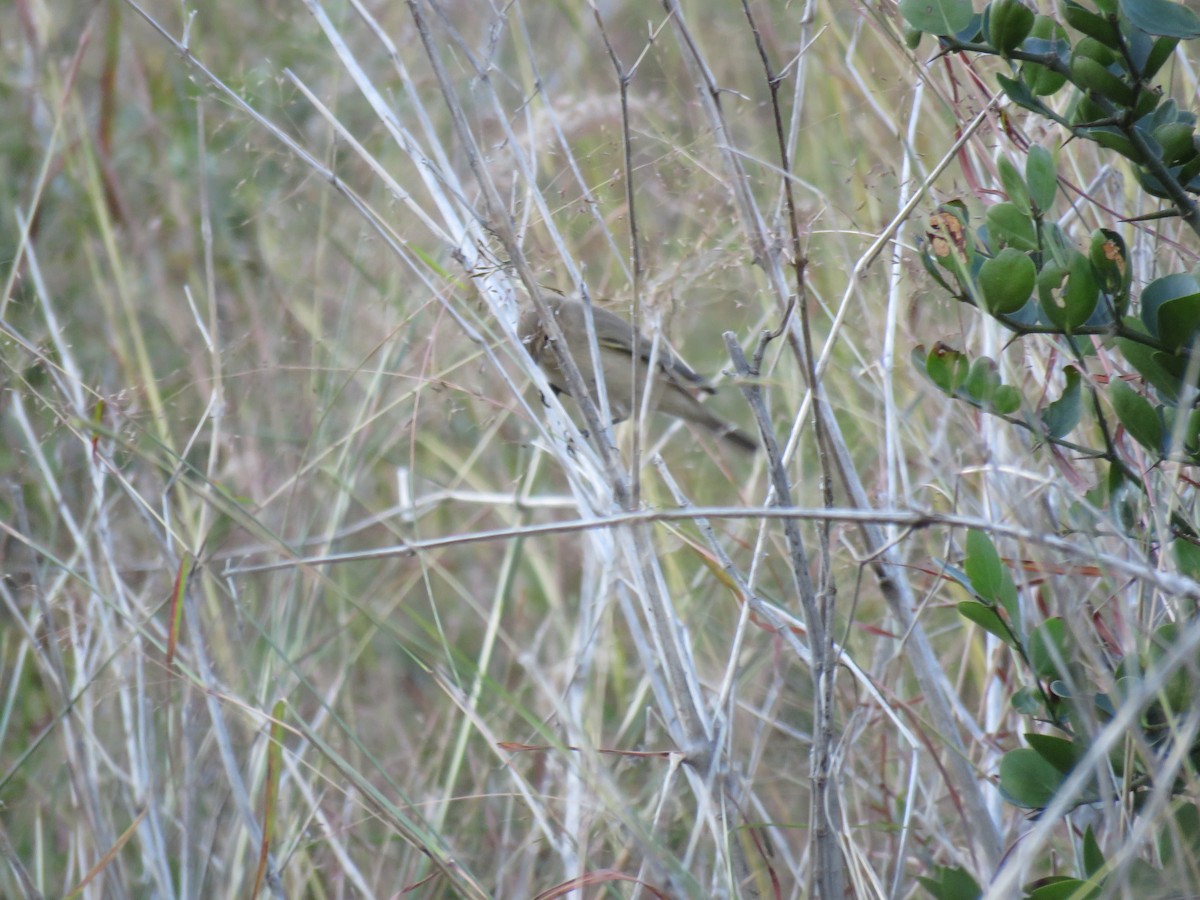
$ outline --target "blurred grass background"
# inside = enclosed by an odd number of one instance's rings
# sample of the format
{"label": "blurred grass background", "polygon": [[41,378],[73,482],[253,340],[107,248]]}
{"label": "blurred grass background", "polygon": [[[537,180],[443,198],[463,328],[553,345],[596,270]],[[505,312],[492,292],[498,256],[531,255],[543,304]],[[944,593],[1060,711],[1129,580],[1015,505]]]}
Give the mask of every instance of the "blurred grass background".
{"label": "blurred grass background", "polygon": [[[278,896],[530,896],[599,871],[582,896],[633,896],[638,889],[611,872],[703,897],[722,883],[671,759],[594,753],[671,749],[622,611],[632,588],[569,533],[474,542],[372,557],[381,547],[576,518],[577,502],[525,410],[448,308],[460,310],[484,341],[505,341],[447,248],[332,129],[284,73],[290,68],[413,198],[431,208],[418,168],[388,134],[301,3],[188,8],[153,1],[144,8],[223,84],[321,161],[379,217],[409,257],[401,260],[339,192],[222,94],[124,2],[72,7],[19,0],[0,9],[0,321],[0,591],[0,797],[9,863],[0,873],[0,894],[99,897],[247,897],[255,882],[264,809],[270,712],[281,698],[288,709],[267,887]],[[817,343],[847,306],[824,384],[869,490],[886,504],[1000,514],[1035,528],[1060,500],[1051,477],[990,425],[916,383],[907,350],[966,328],[980,343],[995,342],[924,285],[907,230],[893,271],[888,254],[851,281],[863,252],[987,98],[961,71],[908,54],[891,4],[753,4],[776,66],[803,64],[803,93],[786,81],[784,110],[801,117],[793,161]],[[617,83],[591,11],[569,4],[492,6],[457,0],[435,5],[446,62],[542,284],[571,290],[571,279],[528,194],[539,189],[595,295],[629,305],[629,224]],[[606,4],[600,10],[618,56],[639,63],[630,91],[636,209],[648,304],[694,367],[709,374],[728,368],[723,330],[750,344],[779,317],[733,207],[720,151],[661,7]],[[771,629],[752,626],[735,646],[740,601],[709,565],[693,524],[658,524],[655,548],[703,685],[715,695],[732,664],[731,757],[751,796],[729,841],[744,844],[762,893],[806,894],[808,671]],[[843,809],[856,884],[902,884],[934,863],[969,863],[963,818],[932,765],[911,758],[943,747],[924,727],[917,691],[853,531],[834,527],[839,637],[922,740],[907,747],[887,714],[848,677],[839,683]],[[954,538],[925,532],[902,545],[982,779],[1011,740],[998,693],[1007,676],[980,636],[964,628],[935,572]],[[691,2],[681,6],[712,67],[732,135],[777,240],[785,242],[771,106],[751,34],[737,6]],[[763,467],[681,427],[651,422],[668,467],[694,504],[759,505],[767,496]],[[766,598],[794,607],[781,531],[733,518],[715,528]],[[417,109],[380,43],[347,3],[328,5],[352,55],[402,117]],[[438,93],[405,4],[370,6],[410,71],[423,104],[439,109]],[[1012,152],[997,119],[987,122],[927,202],[973,194],[996,149]],[[786,435],[805,396],[803,374],[775,349],[763,378],[780,435]],[[481,59],[536,168],[536,186],[523,181],[467,58]],[[185,557],[198,558],[172,668],[167,668],[171,598]],[[805,432],[792,465],[797,505],[820,505],[812,438]],[[675,505],[656,468],[642,468],[645,504]],[[329,553],[353,557],[340,564],[247,568]],[[745,426],[751,418],[729,385],[714,402]],[[563,718],[572,718],[592,745],[567,751]],[[591,195],[585,196],[558,145],[556,120]],[[918,837],[898,844],[906,808]],[[430,125],[453,148],[448,115]],[[895,355],[887,382],[884,337],[891,331]]]}

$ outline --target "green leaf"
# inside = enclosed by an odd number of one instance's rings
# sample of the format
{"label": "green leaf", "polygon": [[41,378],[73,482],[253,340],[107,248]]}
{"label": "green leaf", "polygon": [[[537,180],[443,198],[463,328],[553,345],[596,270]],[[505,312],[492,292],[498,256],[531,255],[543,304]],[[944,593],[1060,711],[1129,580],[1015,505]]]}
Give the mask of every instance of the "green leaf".
{"label": "green leaf", "polygon": [[1128,304],[1132,272],[1128,260],[1128,255],[1125,242],[1119,233],[1108,229],[1096,229],[1092,234],[1089,249],[1089,259],[1093,267],[1099,287],[1112,298],[1115,315],[1122,317]]}
{"label": "green leaf", "polygon": [[950,285],[934,258],[930,242],[926,240],[921,242],[921,259],[923,267],[939,286],[949,294],[958,295],[958,290]]}
{"label": "green leaf", "polygon": [[1019,748],[1005,754],[1000,763],[999,770],[1001,793],[1015,806],[1031,809],[1043,809],[1051,803],[1064,778],[1062,774],[1033,749]]}
{"label": "green leaf", "polygon": [[[1141,317],[1149,334],[1168,343],[1174,336],[1163,333],[1160,309],[1173,301],[1200,295],[1200,284],[1191,274],[1185,272],[1168,275],[1158,279],[1146,286],[1141,295]],[[1181,342],[1173,346],[1181,346]]]}
{"label": "green leaf", "polygon": [[1116,49],[1120,47],[1120,38],[1116,27],[1108,19],[1089,10],[1073,0],[1066,0],[1062,8],[1063,15],[1068,25],[1074,29],[1099,41],[1106,46]]}
{"label": "green leaf", "polygon": [[1051,680],[1048,686],[1049,691],[1055,698],[1072,699],[1074,696],[1071,691],[1071,686],[1064,680],[1060,678],[1056,678]]}
{"label": "green leaf", "polygon": [[1187,419],[1183,435],[1183,443],[1185,451],[1195,459],[1200,452],[1200,410],[1192,409],[1187,415]]}
{"label": "green leaf", "polygon": [[1016,642],[1012,629],[1008,627],[996,608],[984,605],[977,601],[963,601],[956,604],[956,608],[960,615],[979,626],[1005,643],[1015,648]]}
{"label": "green leaf", "polygon": [[1030,732],[1024,735],[1027,742],[1039,755],[1064,775],[1069,774],[1077,762],[1083,755],[1084,751],[1072,741],[1060,737]]}
{"label": "green leaf", "polygon": [[1011,705],[1016,712],[1029,716],[1038,714],[1041,709],[1041,696],[1034,687],[1025,687],[1017,690],[1011,698]]}
{"label": "green leaf", "polygon": [[1140,164],[1145,161],[1145,157],[1126,135],[1113,126],[1102,126],[1104,127],[1086,128],[1079,132],[1082,136],[1096,143],[1100,146],[1117,153],[1132,161]]}
{"label": "green leaf", "polygon": [[948,394],[953,395],[967,378],[969,371],[969,363],[967,357],[959,351],[939,341],[926,357],[925,364],[926,373],[935,384]]}
{"label": "green leaf", "polygon": [[976,251],[970,230],[967,226],[967,217],[965,209],[960,209],[957,204],[942,204],[930,215],[928,228],[925,234],[932,255],[939,264],[954,274],[963,285],[969,284]]}
{"label": "green leaf", "polygon": [[[1176,669],[1168,675],[1159,694],[1159,698],[1165,709],[1173,715],[1177,715],[1196,706],[1196,686],[1193,680],[1193,672],[1185,666]],[[1155,630],[1150,644],[1145,655],[1145,666],[1147,670],[1160,667],[1165,659],[1180,641],[1180,626],[1176,623],[1166,623]],[[1200,661],[1194,655],[1193,664]]]}
{"label": "green leaf", "polygon": [[983,408],[990,407],[995,391],[1001,386],[997,364],[990,358],[985,356],[978,358],[972,362],[967,376],[962,385],[962,391],[968,399]]}
{"label": "green leaf", "polygon": [[1179,641],[1179,626],[1173,622],[1166,622],[1154,630],[1147,645],[1144,655],[1144,668],[1149,669],[1159,665],[1170,653],[1173,647]]}
{"label": "green leaf", "polygon": [[1180,108],[1178,104],[1173,98],[1168,97],[1160,101],[1145,116],[1138,119],[1135,123],[1135,127],[1144,134],[1153,132],[1162,126],[1169,124],[1182,122],[1192,124],[1196,122],[1193,114]]}
{"label": "green leaf", "polygon": [[1188,39],[1200,37],[1200,16],[1181,4],[1164,0],[1120,0],[1120,8],[1135,27],[1151,35]]}
{"label": "green leaf", "polygon": [[1108,508],[1115,523],[1127,536],[1144,529],[1140,521],[1143,510],[1141,483],[1125,477],[1122,468],[1115,462],[1108,466]]}
{"label": "green leaf", "polygon": [[1030,146],[1026,163],[1026,178],[1029,188],[1030,199],[1035,209],[1045,212],[1052,207],[1057,190],[1057,175],[1053,155],[1045,147],[1035,144]]}
{"label": "green leaf", "polygon": [[1063,438],[1077,426],[1081,415],[1082,399],[1080,372],[1073,366],[1066,366],[1063,371],[1066,384],[1062,393],[1058,399],[1052,402],[1042,411],[1041,419],[1048,435],[1053,438]]}
{"label": "green leaf", "polygon": [[1194,580],[1200,579],[1200,547],[1190,539],[1178,538],[1171,543],[1174,558],[1181,573]]}
{"label": "green leaf", "polygon": [[[1163,95],[1160,87],[1141,90],[1132,112],[1132,116],[1135,122],[1153,114],[1160,107]],[[1141,33],[1133,31],[1136,35]]]}
{"label": "green leaf", "polygon": [[1052,679],[1066,674],[1065,668],[1071,660],[1068,651],[1068,639],[1065,622],[1058,616],[1046,620],[1036,627],[1030,635],[1028,646],[1029,661],[1038,677],[1044,680]]}
{"label": "green leaf", "polygon": [[[1001,87],[1009,98],[1018,105],[1046,118],[1068,127],[1070,126],[1061,116],[1037,98],[1030,85],[1019,79],[1010,78],[998,73],[996,77]],[[1044,72],[1046,71],[1042,66],[1037,67]],[[1025,65],[1021,71],[1024,73]]]}
{"label": "green leaf", "polygon": [[936,900],[978,900],[982,895],[981,888],[971,875],[961,868],[937,867],[935,879],[919,875],[917,879]]}
{"label": "green leaf", "polygon": [[[1138,158],[1128,156],[1126,157],[1138,163],[1133,172],[1141,189],[1148,194],[1157,198],[1170,201],[1172,193],[1156,175],[1144,167],[1144,157]],[[1170,180],[1186,186],[1190,191],[1194,186],[1180,179],[1181,169],[1168,170]],[[1152,143],[1149,138],[1146,143]]]}
{"label": "green leaf", "polygon": [[1154,129],[1151,136],[1161,149],[1161,159],[1168,166],[1180,165],[1192,159],[1196,154],[1194,139],[1195,128],[1193,123],[1182,121],[1164,123]]}
{"label": "green leaf", "polygon": [[1104,869],[1106,861],[1096,839],[1092,826],[1089,824],[1086,828],[1082,843],[1082,859],[1084,872],[1088,877],[1092,877]]}
{"label": "green leaf", "polygon": [[1197,175],[1200,175],[1200,154],[1178,168],[1177,180],[1186,187],[1189,191],[1194,192],[1200,191],[1200,180],[1197,179]]}
{"label": "green leaf", "polygon": [[1174,810],[1173,823],[1165,823],[1157,841],[1160,855],[1165,866],[1178,861],[1189,868],[1200,855],[1200,808],[1193,802],[1184,802]]}
{"label": "green leaf", "polygon": [[1030,211],[1030,202],[1028,190],[1023,177],[1013,162],[1006,156],[1001,156],[998,162],[998,168],[1002,186],[1009,202],[1013,204],[1023,215],[1028,215]]}
{"label": "green leaf", "polygon": [[1031,32],[1035,19],[1035,12],[1019,0],[993,0],[985,10],[984,21],[984,35],[1001,56],[1007,57],[1011,51],[1019,46]]}
{"label": "green leaf", "polygon": [[1162,340],[1173,350],[1180,350],[1185,344],[1190,345],[1200,327],[1200,294],[1194,294],[1190,296],[1172,299],[1160,306],[1158,313],[1160,335]]}
{"label": "green leaf", "polygon": [[1162,445],[1162,425],[1157,412],[1150,402],[1132,389],[1123,381],[1116,379],[1110,382],[1109,391],[1111,400],[1118,419],[1135,441],[1153,453],[1158,454]]}
{"label": "green leaf", "polygon": [[1135,101],[1134,89],[1121,78],[1111,72],[1104,66],[1089,57],[1077,54],[1072,57],[1070,64],[1071,79],[1079,87],[1122,107],[1131,107]]}
{"label": "green leaf", "polygon": [[1089,900],[1100,895],[1099,887],[1090,885],[1078,879],[1065,876],[1050,876],[1037,882],[1037,887],[1028,888],[1027,900]]}
{"label": "green leaf", "polygon": [[999,601],[1001,586],[1007,574],[993,543],[986,533],[977,529],[970,529],[967,533],[965,544],[966,550],[963,567],[976,593],[987,601],[994,603]]}
{"label": "green leaf", "polygon": [[1148,80],[1153,78],[1174,52],[1178,44],[1178,38],[1170,37],[1160,37],[1153,44],[1142,67],[1142,77]]}
{"label": "green leaf", "polygon": [[1105,118],[1105,111],[1098,105],[1084,91],[1077,91],[1073,99],[1069,120],[1073,126],[1089,126]]}
{"label": "green leaf", "polygon": [[1002,249],[994,258],[983,261],[978,278],[981,291],[988,311],[994,315],[1012,313],[1022,308],[1032,295],[1036,282],[1036,267],[1027,254],[1013,247]]}
{"label": "green leaf", "polygon": [[1106,68],[1122,61],[1121,53],[1102,42],[1090,36],[1086,36],[1078,41],[1072,51],[1072,55],[1081,55],[1092,59]]}
{"label": "green leaf", "polygon": [[[1163,399],[1169,402],[1177,402],[1182,380],[1165,364],[1171,360],[1169,356],[1142,343],[1124,338],[1119,338],[1116,342],[1117,347],[1130,365],[1153,387]],[[1128,316],[1124,322],[1126,327],[1142,330],[1140,320]]]}
{"label": "green leaf", "polygon": [[1022,400],[1021,393],[1011,386],[1001,384],[996,363],[988,357],[979,357],[970,366],[967,376],[962,383],[958,394],[962,396],[981,409],[1000,415],[1007,415],[1020,408]]}
{"label": "green leaf", "polygon": [[1067,82],[1066,74],[1052,70],[1038,63],[1026,62],[1021,65],[1019,72],[1021,81],[1027,86],[1031,94],[1035,96],[1048,96],[1057,93]]}
{"label": "green leaf", "polygon": [[[1139,898],[1156,898],[1162,895],[1163,883],[1163,872],[1144,860],[1136,858],[1130,860],[1128,866],[1123,868],[1122,877],[1123,887],[1127,885],[1124,892],[1125,896]],[[1166,894],[1172,900],[1179,900],[1180,894]],[[1189,874],[1195,864],[1193,860],[1188,866]],[[1181,895],[1188,900],[1194,900],[1187,894]],[[1191,880],[1184,880],[1183,884],[1188,884]]]}
{"label": "green leaf", "polygon": [[[1026,41],[1022,49],[1029,53],[1056,57],[1065,64],[1067,60],[1070,47],[1066,31],[1060,24],[1050,17],[1037,14],[1031,36]],[[1019,69],[1020,78],[1034,95],[1045,96],[1056,93],[1066,82],[1066,75],[1038,63],[1024,62]]]}
{"label": "green leaf", "polygon": [[1039,302],[1048,321],[1065,332],[1070,332],[1085,324],[1095,310],[1098,300],[1099,292],[1089,260],[1077,251],[1068,250],[1066,265],[1050,264],[1044,267],[1038,279]]}
{"label": "green leaf", "polygon": [[934,560],[940,566],[944,576],[962,587],[965,591],[973,596],[975,595],[975,589],[964,571],[960,568],[941,559]]}
{"label": "green leaf", "polygon": [[[1183,294],[1176,296],[1165,296],[1163,292],[1150,290],[1167,279],[1160,279],[1143,291],[1143,312],[1145,316],[1147,303],[1153,303],[1154,316],[1157,321],[1156,330],[1160,340],[1171,350],[1177,352],[1190,345],[1200,328],[1200,292]],[[1194,283],[1190,275],[1166,277],[1173,280],[1176,286],[1185,287],[1189,282]],[[1145,296],[1153,292],[1153,299],[1148,302]]]}
{"label": "green leaf", "polygon": [[901,14],[911,26],[921,31],[936,35],[947,36],[956,34],[969,26],[974,14],[972,3],[968,0],[901,0],[899,6]]}
{"label": "green leaf", "polygon": [[1022,212],[1014,203],[999,203],[989,208],[985,216],[990,236],[997,246],[1006,246],[1022,251],[1032,251],[1038,249],[1034,223],[1028,213]]}
{"label": "green leaf", "polygon": [[1019,390],[1011,385],[999,385],[994,391],[989,404],[990,411],[998,415],[1009,415],[1021,408],[1023,398]]}

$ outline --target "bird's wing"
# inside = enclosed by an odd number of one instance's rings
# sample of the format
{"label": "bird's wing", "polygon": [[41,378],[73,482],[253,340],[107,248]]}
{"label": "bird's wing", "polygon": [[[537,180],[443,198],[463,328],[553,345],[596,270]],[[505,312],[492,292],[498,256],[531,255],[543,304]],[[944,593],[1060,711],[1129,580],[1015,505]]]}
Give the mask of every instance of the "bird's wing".
{"label": "bird's wing", "polygon": [[[636,341],[638,357],[648,364],[653,350],[653,342],[643,334],[634,331],[625,320],[608,310],[593,307],[593,314],[599,343],[627,353],[633,352],[629,336]],[[659,368],[674,382],[710,393],[715,392],[705,378],[692,369],[678,357],[664,341],[660,341],[657,360]]]}

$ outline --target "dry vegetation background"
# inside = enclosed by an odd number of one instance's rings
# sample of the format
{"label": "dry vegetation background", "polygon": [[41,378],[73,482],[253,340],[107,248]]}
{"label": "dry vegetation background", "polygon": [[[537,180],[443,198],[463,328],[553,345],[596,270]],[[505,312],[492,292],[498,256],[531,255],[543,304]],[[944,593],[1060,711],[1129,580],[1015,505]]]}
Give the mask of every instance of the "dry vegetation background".
{"label": "dry vegetation background", "polygon": [[[740,456],[701,432],[656,419],[614,429],[625,466],[635,457],[641,509],[745,508],[747,515],[622,519],[602,453],[575,431],[576,406],[544,405],[509,325],[522,289],[471,162],[487,173],[536,281],[569,292],[582,274],[592,294],[660,329],[699,371],[721,374],[720,411],[753,431],[721,334],[731,330],[751,354],[763,330],[780,325],[793,257],[770,94],[752,29],[738,3],[599,4],[552,3],[416,2],[447,80],[441,85],[408,3],[130,4],[17,1],[0,8],[0,569],[0,810],[0,896],[249,897],[256,886],[276,897],[457,896],[807,896],[814,889],[810,766],[815,696],[806,633],[782,522],[754,514],[773,501],[765,455]],[[879,553],[848,513],[833,521],[823,561],[819,526],[801,520],[814,580],[831,588],[830,637],[846,650],[830,684],[831,839],[857,896],[910,896],[934,865],[961,865],[985,880],[1031,823],[992,789],[999,754],[1021,741],[1007,698],[1023,676],[1006,653],[954,612],[962,592],[937,573],[961,554],[961,528],[906,529],[887,514],[916,508],[1048,534],[1096,474],[945,398],[915,375],[909,349],[945,338],[1000,357],[1018,384],[1043,377],[1036,343],[1005,354],[1000,330],[930,290],[913,253],[925,213],[942,199],[989,200],[997,154],[1016,154],[1024,117],[975,116],[992,100],[986,76],[904,45],[892,3],[752,3],[753,18],[780,82],[815,355],[824,360],[823,393],[864,494],[831,484],[837,508],[875,507],[916,626],[898,619],[880,589]],[[761,381],[799,508],[823,504],[805,369],[781,339],[767,347]],[[1070,576],[1042,543],[1007,541],[1002,555],[1046,564],[1025,597],[1066,613],[1110,600],[1120,582]],[[1048,836],[1014,879],[1048,874],[1071,845],[1065,828]],[[626,119],[605,37],[630,76]],[[1096,192],[1120,208],[1128,202],[1116,177]],[[1077,183],[1096,178],[1085,154]],[[931,687],[950,719],[930,712]],[[706,735],[704,753],[679,741]]]}

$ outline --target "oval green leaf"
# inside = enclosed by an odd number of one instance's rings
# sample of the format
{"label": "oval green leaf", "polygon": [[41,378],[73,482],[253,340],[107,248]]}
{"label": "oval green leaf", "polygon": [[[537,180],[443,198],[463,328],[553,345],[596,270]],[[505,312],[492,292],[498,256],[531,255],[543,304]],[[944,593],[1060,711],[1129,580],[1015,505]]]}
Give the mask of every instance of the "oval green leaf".
{"label": "oval green leaf", "polygon": [[1014,163],[1006,156],[1001,156],[998,162],[998,168],[1002,186],[1009,202],[1016,206],[1021,213],[1028,215],[1030,208],[1030,203],[1028,189],[1022,176]]}
{"label": "oval green leaf", "polygon": [[1160,37],[1154,42],[1147,55],[1142,72],[1142,78],[1147,79],[1153,78],[1174,52],[1178,44],[1178,38],[1168,37]]}
{"label": "oval green leaf", "polygon": [[1034,144],[1029,149],[1026,165],[1026,180],[1028,184],[1030,200],[1035,208],[1044,212],[1049,210],[1053,204],[1057,190],[1057,175],[1053,155],[1044,147]]}
{"label": "oval green leaf", "polygon": [[968,26],[974,14],[972,3],[968,0],[901,0],[899,6],[901,14],[912,27],[931,34],[947,36],[956,34]]}
{"label": "oval green leaf", "polygon": [[1133,88],[1122,79],[1094,60],[1085,56],[1077,55],[1070,62],[1070,71],[1073,82],[1082,89],[1092,92],[1093,96],[1102,97],[1122,107],[1128,107],[1134,104],[1135,98]]}
{"label": "oval green leaf", "polygon": [[1063,370],[1066,383],[1062,393],[1058,399],[1052,402],[1042,411],[1041,419],[1048,435],[1053,438],[1063,438],[1075,428],[1079,421],[1082,409],[1082,398],[1080,372],[1073,366],[1068,366]]}
{"label": "oval green leaf", "polygon": [[970,874],[961,868],[936,867],[937,877],[917,876],[917,880],[930,894],[934,900],[978,900],[982,895],[982,890]]}
{"label": "oval green leaf", "polygon": [[1122,317],[1128,305],[1132,271],[1129,265],[1126,245],[1121,235],[1109,229],[1096,229],[1092,234],[1089,249],[1089,259],[1093,267],[1100,289],[1111,297],[1116,317]]}
{"label": "oval green leaf", "polygon": [[1027,254],[1013,247],[1002,249],[994,258],[984,261],[979,274],[979,285],[988,311],[994,315],[1012,313],[1022,308],[1029,299],[1036,285],[1036,267]]}
{"label": "oval green leaf", "polygon": [[1004,568],[993,543],[986,533],[977,529],[969,529],[966,538],[966,554],[963,567],[976,593],[986,600],[993,603],[999,600],[1001,584],[1004,577]]}
{"label": "oval green leaf", "polygon": [[1040,679],[1047,680],[1062,676],[1071,660],[1068,651],[1068,640],[1065,622],[1059,616],[1046,620],[1036,627],[1030,635],[1028,651],[1030,664]]}
{"label": "oval green leaf", "polygon": [[1184,121],[1177,121],[1164,124],[1154,129],[1151,136],[1161,149],[1161,158],[1166,165],[1171,166],[1181,164],[1193,158],[1197,152],[1194,143],[1194,125]]}
{"label": "oval green leaf", "polygon": [[1132,389],[1124,381],[1116,380],[1110,383],[1110,396],[1114,409],[1121,424],[1135,441],[1155,454],[1159,453],[1162,445],[1162,425],[1157,412],[1150,402]]}
{"label": "oval green leaf", "polygon": [[986,408],[990,406],[994,394],[1001,384],[997,365],[991,358],[984,356],[974,360],[969,369],[968,374],[962,385],[963,392],[972,401],[981,407]]}
{"label": "oval green leaf", "polygon": [[[1033,53],[1054,53],[1066,62],[1065,54],[1069,49],[1066,30],[1052,18],[1037,14],[1031,36],[1023,49]],[[1019,69],[1020,78],[1034,95],[1045,96],[1056,93],[1066,82],[1067,78],[1065,74],[1047,68],[1039,63],[1024,62]]]}
{"label": "oval green leaf", "polygon": [[1071,332],[1086,323],[1096,308],[1099,292],[1089,261],[1079,252],[1073,250],[1068,252],[1067,265],[1050,264],[1043,269],[1038,279],[1039,300],[1047,320],[1065,332]]}
{"label": "oval green leaf", "polygon": [[1089,36],[1114,49],[1120,49],[1121,43],[1116,27],[1105,17],[1089,10],[1073,0],[1066,0],[1063,6],[1062,11],[1067,24],[1077,31]]}
{"label": "oval green leaf", "polygon": [[1055,736],[1030,732],[1023,735],[1032,749],[1064,775],[1069,773],[1083,753],[1077,744],[1067,739]]}
{"label": "oval green leaf", "polygon": [[956,604],[957,611],[965,618],[981,627],[986,631],[1010,646],[1016,646],[1014,637],[996,608],[986,606],[976,601],[963,601]]}
{"label": "oval green leaf", "polygon": [[1030,33],[1034,24],[1035,12],[1019,0],[994,0],[986,9],[984,19],[985,37],[1001,55],[1007,57],[1010,52],[1021,44]]}
{"label": "oval green leaf", "polygon": [[932,382],[948,394],[953,395],[967,378],[969,371],[969,363],[967,357],[959,351],[939,341],[925,359],[925,370]]}
{"label": "oval green leaf", "polygon": [[1169,336],[1162,332],[1159,314],[1160,308],[1172,301],[1200,294],[1200,283],[1190,273],[1175,273],[1155,280],[1146,286],[1141,295],[1141,314],[1142,320],[1149,334],[1166,342]]}
{"label": "oval green leaf", "polygon": [[999,203],[989,208],[985,218],[993,244],[1011,247],[1021,251],[1030,251],[1038,249],[1035,227],[1028,213],[1021,211],[1014,203]]}
{"label": "oval green leaf", "polygon": [[1064,779],[1063,775],[1035,751],[1028,748],[1021,748],[1005,754],[1001,761],[999,769],[1001,790],[1009,801],[1019,807],[1031,809],[1043,809],[1053,801],[1054,796]]}
{"label": "oval green leaf", "polygon": [[1120,8],[1135,27],[1151,35],[1184,39],[1200,37],[1200,16],[1182,4],[1163,0],[1120,0]]}
{"label": "oval green leaf", "polygon": [[1022,395],[1018,389],[1010,385],[999,385],[992,395],[989,408],[991,412],[1000,415],[1009,415],[1020,409],[1022,402]]}

